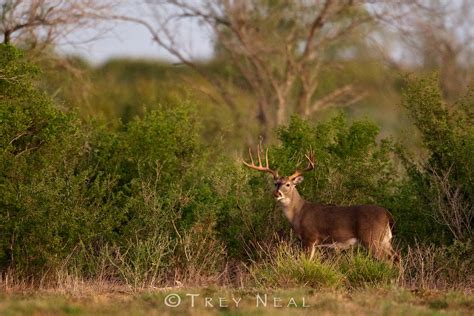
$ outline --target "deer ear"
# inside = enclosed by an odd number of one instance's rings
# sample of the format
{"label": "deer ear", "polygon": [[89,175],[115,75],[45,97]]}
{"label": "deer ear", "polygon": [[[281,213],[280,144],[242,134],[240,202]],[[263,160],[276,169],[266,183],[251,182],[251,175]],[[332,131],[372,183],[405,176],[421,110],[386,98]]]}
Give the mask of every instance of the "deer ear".
{"label": "deer ear", "polygon": [[303,176],[299,176],[297,177],[291,181],[294,183],[292,184],[296,185],[302,182],[304,178]]}

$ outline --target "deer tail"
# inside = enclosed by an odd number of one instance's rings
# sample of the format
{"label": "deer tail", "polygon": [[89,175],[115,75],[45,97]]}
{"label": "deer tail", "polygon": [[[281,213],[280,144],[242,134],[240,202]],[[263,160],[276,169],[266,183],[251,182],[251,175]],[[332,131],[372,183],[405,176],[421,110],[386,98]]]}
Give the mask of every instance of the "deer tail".
{"label": "deer tail", "polygon": [[389,224],[390,230],[391,230],[393,234],[395,231],[396,226],[395,225],[395,221],[393,216],[390,210],[387,209],[387,213]]}

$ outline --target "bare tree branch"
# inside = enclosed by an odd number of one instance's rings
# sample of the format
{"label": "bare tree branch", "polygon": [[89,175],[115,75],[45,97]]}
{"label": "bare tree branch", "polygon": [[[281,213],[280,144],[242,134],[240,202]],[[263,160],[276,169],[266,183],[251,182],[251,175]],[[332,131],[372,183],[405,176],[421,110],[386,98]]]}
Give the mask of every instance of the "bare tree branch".
{"label": "bare tree branch", "polygon": [[330,8],[332,3],[334,3],[333,1],[327,0],[326,0],[322,9],[318,16],[315,19],[311,24],[306,41],[305,47],[302,56],[301,54],[301,59],[303,60],[307,57],[310,52],[314,38],[315,32],[317,28],[321,28],[324,25],[326,16]]}
{"label": "bare tree branch", "polygon": [[[172,36],[167,28],[161,28],[165,35],[161,35],[154,27],[151,23],[143,19],[139,18],[122,15],[111,15],[109,18],[122,21],[131,22],[144,26],[149,32],[151,34],[154,41],[168,52],[177,58],[183,64],[191,68],[202,77],[207,80],[216,87],[221,96],[227,105],[232,109],[234,114],[236,117],[236,123],[239,124],[240,120],[236,104],[226,88],[221,82],[204,71],[194,62],[185,55],[174,41]],[[167,42],[162,38],[166,36]]]}
{"label": "bare tree branch", "polygon": [[[335,90],[329,94],[315,101],[310,107],[308,115],[310,115],[327,107],[331,105],[338,104],[341,106],[348,106],[358,102],[363,99],[367,96],[367,92],[360,92],[356,93],[353,84],[347,84]],[[345,98],[347,98],[350,96],[351,98],[347,101],[341,101]]]}
{"label": "bare tree branch", "polygon": [[[372,1],[371,14],[383,26],[385,31],[391,30],[396,37],[398,48],[409,54],[396,59],[390,52],[386,51],[381,54],[387,60],[389,65],[393,66],[397,69],[407,68],[407,60],[424,67],[440,70],[440,85],[446,98],[452,99],[466,92],[470,81],[469,70],[474,64],[474,29],[471,24],[474,19],[474,7],[470,0],[450,1],[400,0]],[[379,50],[390,47],[388,43],[390,36],[379,36],[377,45]]]}
{"label": "bare tree branch", "polygon": [[474,207],[462,199],[461,187],[453,183],[450,179],[450,170],[444,173],[440,174],[432,168],[427,167],[433,177],[431,179],[436,191],[437,203],[438,207],[435,209],[434,218],[440,223],[447,226],[455,238],[461,240],[472,235],[472,229],[471,224],[474,217]]}
{"label": "bare tree branch", "polygon": [[111,0],[98,1],[88,0],[4,0],[0,2],[0,34],[3,34],[3,43],[23,44],[30,42],[30,46],[40,49],[48,45],[55,43],[60,39],[66,37],[71,31],[79,28],[83,29],[97,26],[98,17],[110,12],[115,5],[115,1]]}
{"label": "bare tree branch", "polygon": [[[323,58],[326,48],[341,40],[368,19],[362,2],[352,0],[330,1],[294,1],[283,4],[257,1],[204,0],[198,2],[179,0],[147,1],[149,12],[155,12],[154,16],[115,16],[111,18],[140,24],[148,30],[157,44],[211,83],[233,112],[239,112],[231,86],[222,84],[222,79],[198,66],[189,54],[183,49],[179,26],[179,21],[192,21],[200,23],[212,32],[216,48],[217,60],[221,54],[226,63],[238,72],[235,78],[246,84],[245,88],[256,97],[256,116],[262,127],[262,134],[267,135],[272,127],[285,122],[291,113],[296,111],[303,115],[309,115],[316,112],[317,106],[309,110],[316,95],[319,79],[319,70],[327,61]],[[339,99],[331,95],[321,103],[328,104]]]}

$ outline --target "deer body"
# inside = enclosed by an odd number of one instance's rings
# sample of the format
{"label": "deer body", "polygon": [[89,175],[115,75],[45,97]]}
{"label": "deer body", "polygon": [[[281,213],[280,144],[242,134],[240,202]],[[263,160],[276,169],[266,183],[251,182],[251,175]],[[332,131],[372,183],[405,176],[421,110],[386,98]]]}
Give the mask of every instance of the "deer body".
{"label": "deer body", "polygon": [[257,170],[271,173],[275,181],[275,188],[273,195],[283,208],[283,212],[295,231],[300,237],[305,248],[311,251],[311,258],[314,254],[315,247],[325,246],[340,249],[347,248],[358,243],[364,246],[376,257],[381,259],[387,257],[391,258],[396,255],[391,245],[393,220],[389,211],[377,205],[365,205],[345,206],[327,205],[312,203],[307,201],[301,197],[295,186],[303,181],[302,173],[314,169],[314,157],[306,156],[309,161],[308,167],[301,171],[296,171],[293,175],[286,177],[279,177],[277,172],[269,168],[267,150],[266,157],[266,167],[261,163],[260,148],[258,148],[258,156],[259,166],[255,165],[251,156],[252,164],[243,163],[247,166]]}
{"label": "deer body", "polygon": [[[311,204],[307,204],[300,212],[299,220],[292,223],[293,228],[299,235],[306,246],[319,245],[333,245],[337,248],[344,248],[355,244],[360,243],[368,248],[380,241],[381,243],[389,241],[391,237],[390,222],[390,215],[382,208],[375,205],[364,205],[341,207],[343,206],[332,206]],[[372,225],[375,220],[376,224]]]}

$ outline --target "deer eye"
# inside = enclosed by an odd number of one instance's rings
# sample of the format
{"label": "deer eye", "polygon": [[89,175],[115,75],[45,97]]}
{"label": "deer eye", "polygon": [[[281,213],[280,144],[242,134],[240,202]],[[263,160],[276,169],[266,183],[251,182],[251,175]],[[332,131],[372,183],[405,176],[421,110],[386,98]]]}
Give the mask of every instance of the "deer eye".
{"label": "deer eye", "polygon": [[291,185],[288,183],[287,182],[286,187],[289,187]]}

